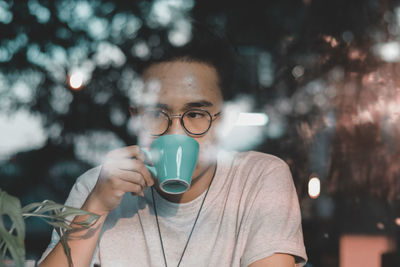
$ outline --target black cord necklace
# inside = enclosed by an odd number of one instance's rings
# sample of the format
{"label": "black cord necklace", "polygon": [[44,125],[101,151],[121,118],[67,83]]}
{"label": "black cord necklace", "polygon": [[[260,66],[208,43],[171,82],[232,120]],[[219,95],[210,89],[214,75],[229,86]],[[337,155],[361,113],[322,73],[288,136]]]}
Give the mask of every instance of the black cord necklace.
{"label": "black cord necklace", "polygon": [[[184,248],[178,263],[176,267],[179,267],[185,252],[190,240],[195,227],[200,214],[204,203],[212,183],[216,173],[217,166],[216,164],[215,169],[212,178],[205,194],[193,225],[187,241]],[[151,187],[153,203],[153,206],[155,214],[157,225],[160,242],[165,265],[165,267],[168,267],[164,248],[159,222],[157,212],[154,195],[153,188],[154,187]]]}

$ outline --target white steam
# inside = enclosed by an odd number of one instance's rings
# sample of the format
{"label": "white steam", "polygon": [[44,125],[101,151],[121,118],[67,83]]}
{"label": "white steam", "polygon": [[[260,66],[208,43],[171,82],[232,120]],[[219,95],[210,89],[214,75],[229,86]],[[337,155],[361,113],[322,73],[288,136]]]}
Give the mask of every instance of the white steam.
{"label": "white steam", "polygon": [[269,119],[266,113],[253,113],[254,100],[248,96],[239,96],[234,100],[226,103],[223,109],[220,123],[217,126],[217,135],[219,142],[221,148],[228,150],[249,150],[254,148],[265,140],[265,135],[266,127]]}

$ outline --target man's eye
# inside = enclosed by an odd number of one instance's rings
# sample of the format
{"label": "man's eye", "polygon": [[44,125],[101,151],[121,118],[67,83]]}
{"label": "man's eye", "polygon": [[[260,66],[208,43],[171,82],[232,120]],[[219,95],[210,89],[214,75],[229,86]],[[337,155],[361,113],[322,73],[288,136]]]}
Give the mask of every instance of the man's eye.
{"label": "man's eye", "polygon": [[190,118],[203,118],[204,116],[205,115],[201,112],[190,112],[185,115],[188,116]]}

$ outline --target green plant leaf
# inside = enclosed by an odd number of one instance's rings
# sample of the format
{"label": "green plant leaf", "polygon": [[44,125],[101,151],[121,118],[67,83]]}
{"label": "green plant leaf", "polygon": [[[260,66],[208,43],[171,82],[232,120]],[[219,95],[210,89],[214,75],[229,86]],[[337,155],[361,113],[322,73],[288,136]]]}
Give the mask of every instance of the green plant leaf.
{"label": "green plant leaf", "polygon": [[[25,225],[22,213],[21,205],[19,199],[8,194],[0,189],[0,250],[1,252],[0,257],[0,261],[3,262],[6,256],[8,251],[15,262],[17,266],[23,266],[25,258],[25,249],[24,245],[25,233]],[[11,219],[11,228],[7,229],[3,220],[6,215]]]}
{"label": "green plant leaf", "polygon": [[[70,248],[68,244],[68,237],[70,233],[89,228],[91,226],[96,223],[100,216],[80,209],[58,204],[50,200],[46,200],[40,203],[32,203],[26,206],[22,210],[24,218],[34,217],[38,217],[42,219],[47,223],[51,225],[56,229],[58,233],[61,238],[60,241],[63,247],[65,253],[67,257],[69,266],[73,266]],[[88,216],[84,221],[80,222],[72,222],[73,218],[80,215]],[[77,226],[75,228],[72,226]]]}
{"label": "green plant leaf", "polygon": [[52,201],[46,200],[40,203],[32,203],[26,206],[22,209],[24,217],[29,217],[33,216],[42,218],[48,223],[54,226],[68,229],[70,228],[68,224],[70,224],[75,216],[83,215],[87,215],[89,217],[87,219],[81,222],[75,224],[81,226],[85,228],[89,227],[95,223],[100,216],[80,209],[58,204]]}
{"label": "green plant leaf", "polygon": [[[77,208],[70,207],[56,203],[52,201],[48,200],[38,203],[31,203],[22,208],[19,199],[9,195],[0,189],[0,263],[0,267],[4,267],[4,260],[8,251],[17,266],[23,266],[25,258],[24,237],[25,239],[25,225],[24,218],[35,217],[40,218],[49,224],[56,228],[61,238],[60,241],[68,260],[69,266],[73,266],[70,249],[67,242],[69,234],[83,229],[87,229],[97,222],[100,216]],[[5,225],[3,221],[3,216],[9,216],[12,223],[10,229],[6,229]],[[78,222],[72,222],[73,218],[80,215],[88,217],[84,221]]]}

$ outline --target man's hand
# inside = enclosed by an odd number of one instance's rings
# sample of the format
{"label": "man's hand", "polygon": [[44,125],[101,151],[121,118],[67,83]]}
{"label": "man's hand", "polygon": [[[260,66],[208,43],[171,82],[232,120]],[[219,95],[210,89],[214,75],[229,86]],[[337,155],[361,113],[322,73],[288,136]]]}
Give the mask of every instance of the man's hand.
{"label": "man's hand", "polygon": [[107,155],[97,182],[94,188],[88,197],[85,204],[86,208],[95,213],[103,215],[108,213],[117,207],[120,203],[124,194],[128,191],[134,195],[142,195],[145,188],[154,184],[154,181],[150,173],[144,164],[145,157],[139,146],[129,146],[123,148],[111,151]]}

